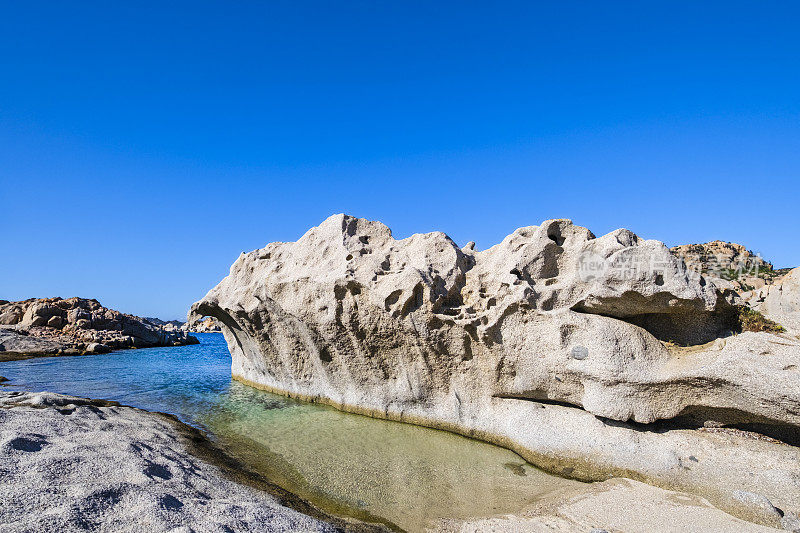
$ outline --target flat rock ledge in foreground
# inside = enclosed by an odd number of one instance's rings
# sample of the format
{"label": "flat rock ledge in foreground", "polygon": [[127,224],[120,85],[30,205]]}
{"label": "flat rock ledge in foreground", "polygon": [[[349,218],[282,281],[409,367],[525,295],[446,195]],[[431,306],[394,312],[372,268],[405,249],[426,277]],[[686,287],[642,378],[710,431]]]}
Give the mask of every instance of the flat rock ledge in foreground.
{"label": "flat rock ledge in foreground", "polygon": [[261,490],[234,481],[224,467],[212,464],[190,452],[208,443],[194,430],[169,417],[107,402],[53,394],[0,391],[0,522],[4,533],[40,531],[177,532],[243,532],[286,531],[319,532],[379,530],[368,525],[353,524],[326,516],[306,503],[274,487]]}
{"label": "flat rock ledge in foreground", "polygon": [[[416,234],[398,241],[382,223],[335,214],[293,243],[274,243],[239,257],[224,280],[190,309],[190,323],[208,315],[219,321],[233,357],[233,377],[258,387],[368,415],[440,428],[506,446],[543,469],[579,479],[596,480],[625,477],[700,495],[738,517],[777,527],[800,508],[800,353],[800,343],[795,336],[737,332],[737,295],[693,274],[664,245],[621,229],[599,237],[565,219],[519,229],[486,251],[476,251],[472,242],[462,249],[443,233]],[[779,441],[740,430],[757,430]]]}
{"label": "flat rock ledge in foreground", "polygon": [[[518,513],[507,515],[467,520],[441,520],[438,529],[444,533],[579,533],[623,532],[628,533],[676,532],[691,533],[732,532],[765,533],[779,531],[774,528],[753,524],[734,517],[717,509],[702,497],[662,489],[628,479],[613,479],[608,481],[590,485],[589,489],[573,492],[565,491],[550,495]],[[794,520],[793,524],[800,526],[800,521]]]}

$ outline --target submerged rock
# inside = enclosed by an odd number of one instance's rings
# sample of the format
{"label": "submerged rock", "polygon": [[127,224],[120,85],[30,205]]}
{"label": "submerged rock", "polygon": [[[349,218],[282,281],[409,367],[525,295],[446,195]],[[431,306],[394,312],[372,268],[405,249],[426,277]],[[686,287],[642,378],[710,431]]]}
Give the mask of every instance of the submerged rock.
{"label": "submerged rock", "polygon": [[34,355],[70,355],[88,353],[103,353],[116,349],[197,344],[197,339],[179,330],[169,330],[138,317],[103,307],[97,300],[78,298],[49,298],[0,303],[0,321],[3,325],[0,329],[0,359]]}
{"label": "submerged rock", "polygon": [[[519,229],[491,249],[476,252],[474,244],[460,248],[443,233],[418,234],[396,241],[385,224],[335,214],[294,243],[274,243],[239,257],[224,280],[191,308],[189,322],[209,315],[220,322],[231,352],[233,377],[268,389],[362,413],[443,428],[509,446],[534,463],[560,473],[588,479],[603,479],[613,475],[632,475],[671,487],[696,488],[736,506],[731,490],[751,485],[752,461],[782,465],[758,480],[756,490],[786,491],[785,480],[800,473],[796,448],[756,450],[748,443],[710,445],[709,435],[691,431],[643,436],[626,422],[648,423],[690,414],[694,424],[708,420],[775,427],[790,433],[800,426],[800,373],[785,370],[798,362],[800,342],[765,334],[730,335],[736,325],[735,295],[692,273],[660,242],[642,239],[624,229],[599,237],[565,219]],[[704,451],[702,476],[688,458]],[[798,497],[779,497],[796,507]],[[730,449],[740,445],[744,455],[737,457]]]}

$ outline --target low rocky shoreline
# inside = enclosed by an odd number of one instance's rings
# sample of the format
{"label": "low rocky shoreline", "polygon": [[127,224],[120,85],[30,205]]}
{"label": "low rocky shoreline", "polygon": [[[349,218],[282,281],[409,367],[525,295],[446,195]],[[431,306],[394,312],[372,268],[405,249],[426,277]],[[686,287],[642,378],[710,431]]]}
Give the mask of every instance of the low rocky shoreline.
{"label": "low rocky shoreline", "polygon": [[32,299],[15,302],[0,300],[0,361],[4,361],[38,356],[79,355],[90,353],[103,353],[120,349],[187,345],[199,343],[196,338],[179,329],[169,329],[152,323],[145,319],[104,307],[97,300],[74,297],[69,299],[55,298]]}
{"label": "low rocky shoreline", "polygon": [[[371,532],[397,530],[392,524],[365,523],[328,515],[250,471],[216,447],[202,433],[169,415],[148,412],[111,402],[46,393],[29,393],[0,390],[0,469],[5,474],[0,482],[0,522],[8,532],[51,531],[231,531]],[[605,482],[556,491],[516,514],[460,520],[442,519],[428,530],[449,532],[512,531],[584,532],[589,530],[626,531],[684,530],[731,531],[762,533],[775,530],[744,521],[719,510],[702,497],[661,489],[631,480],[615,478]]]}
{"label": "low rocky shoreline", "polygon": [[387,531],[387,527],[350,521],[330,516],[245,469],[218,449],[198,431],[167,415],[152,413],[106,401],[85,399],[44,392],[30,393],[0,390],[0,523],[4,532],[55,531],[123,531],[152,533],[159,531],[282,531],[354,532]]}

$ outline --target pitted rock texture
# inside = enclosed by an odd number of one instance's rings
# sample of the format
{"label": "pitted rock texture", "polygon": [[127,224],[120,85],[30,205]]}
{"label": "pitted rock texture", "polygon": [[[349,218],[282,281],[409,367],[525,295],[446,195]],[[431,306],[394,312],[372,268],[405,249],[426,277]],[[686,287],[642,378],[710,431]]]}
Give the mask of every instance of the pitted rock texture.
{"label": "pitted rock texture", "polygon": [[16,302],[0,301],[0,357],[7,358],[19,355],[70,355],[88,353],[102,353],[117,349],[162,346],[174,346],[198,343],[197,339],[179,330],[168,330],[147,320],[103,307],[97,300],[77,298],[66,299],[56,298],[32,299]]}
{"label": "pitted rock texture", "polygon": [[[229,275],[190,311],[190,321],[209,314],[222,323],[233,355],[233,374],[250,381],[287,392],[385,411],[432,404],[456,409],[450,416],[459,418],[458,405],[488,396],[564,401],[610,419],[647,423],[674,417],[689,407],[736,410],[743,422],[767,421],[800,426],[800,397],[775,399],[773,380],[755,380],[734,354],[723,368],[674,356],[658,338],[694,344],[712,341],[729,326],[731,308],[712,283],[690,278],[681,262],[659,241],[644,241],[624,229],[599,238],[564,219],[520,229],[492,248],[481,252],[459,247],[443,233],[418,234],[396,241],[384,224],[336,214],[294,243],[274,243],[238,258]],[[778,349],[765,366],[779,366],[792,357]],[[796,380],[778,382],[788,390],[799,390]],[[708,386],[718,381],[724,395]],[[596,270],[585,268],[592,261],[600,265]]]}
{"label": "pitted rock texture", "polygon": [[800,334],[800,268],[795,268],[784,276],[775,280],[774,284],[752,291],[748,296],[750,304],[771,319],[779,323],[796,334]]}
{"label": "pitted rock texture", "polygon": [[672,253],[682,258],[688,266],[704,273],[730,274],[742,271],[755,274],[756,270],[763,272],[768,272],[773,270],[772,264],[740,244],[721,241],[717,241],[701,244],[692,244],[676,246],[670,249]]}
{"label": "pitted rock texture", "polygon": [[[443,233],[418,234],[397,241],[382,223],[335,214],[294,243],[274,243],[239,257],[224,280],[191,308],[189,321],[210,315],[220,322],[231,352],[233,377],[264,388],[366,414],[442,428],[507,446],[542,468],[585,479],[603,479],[619,475],[649,480],[667,488],[700,491],[722,505],[732,502],[734,486],[780,499],[800,473],[795,447],[773,444],[791,450],[779,468],[755,480],[748,474],[754,463],[773,464],[779,447],[755,456],[747,443],[734,442],[714,448],[694,432],[644,435],[626,421],[646,423],[690,415],[694,423],[755,424],[788,432],[790,441],[800,423],[800,342],[767,334],[729,335],[736,318],[728,297],[709,280],[688,274],[684,263],[658,241],[644,240],[624,229],[599,237],[565,219],[519,229],[489,250],[475,251],[473,243],[461,248]],[[689,458],[694,447],[709,450],[699,474]],[[785,503],[796,510],[798,501],[791,498]],[[733,467],[734,448],[742,453]],[[691,347],[677,349],[667,340]]]}

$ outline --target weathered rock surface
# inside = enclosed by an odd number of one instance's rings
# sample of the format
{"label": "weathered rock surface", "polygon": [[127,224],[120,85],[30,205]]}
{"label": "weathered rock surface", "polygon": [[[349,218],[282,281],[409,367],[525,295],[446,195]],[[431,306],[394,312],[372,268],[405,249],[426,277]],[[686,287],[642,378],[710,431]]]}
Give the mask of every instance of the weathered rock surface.
{"label": "weathered rock surface", "polygon": [[785,275],[775,280],[774,284],[766,286],[747,295],[749,303],[769,318],[779,323],[796,334],[800,332],[800,268],[795,268]]}
{"label": "weathered rock surface", "polygon": [[218,453],[194,430],[171,418],[108,402],[44,393],[0,392],[0,511],[0,523],[4,532],[57,531],[118,531],[141,532],[174,531],[310,531],[376,530],[371,527],[331,518],[295,497],[263,482],[252,487],[236,482],[227,462],[210,458]]}
{"label": "weathered rock surface", "polygon": [[574,494],[559,493],[542,500],[518,514],[462,521],[443,520],[439,530],[445,533],[477,533],[489,531],[496,533],[515,533],[523,531],[529,533],[599,533],[603,532],[650,533],[655,531],[724,533],[733,531],[759,533],[776,532],[774,528],[756,525],[734,517],[715,508],[705,498],[657,488],[636,481],[624,479],[615,479],[593,485],[591,489]]}
{"label": "weathered rock surface", "polygon": [[743,274],[754,274],[768,272],[773,270],[773,265],[741,244],[726,242],[718,240],[702,244],[689,244],[672,247],[669,251],[684,260],[688,268],[693,269],[704,274],[710,274],[718,278],[725,277],[729,278]]}
{"label": "weathered rock surface", "polygon": [[97,300],[78,298],[49,298],[45,299],[33,299],[17,302],[0,301],[0,360],[21,356],[42,355],[74,355],[86,353],[102,353],[116,349],[197,344],[197,339],[179,330],[167,330],[144,319],[103,307]]}
{"label": "weathered rock surface", "polygon": [[721,241],[714,241],[709,243],[699,244],[691,244],[676,246],[669,250],[676,256],[684,260],[688,270],[698,276],[701,274],[712,280],[718,288],[734,290],[743,293],[754,290],[760,290],[772,284],[785,273],[786,269],[775,270],[772,264],[740,244]]}
{"label": "weathered rock surface", "polygon": [[[519,229],[488,251],[461,248],[442,233],[419,234],[397,241],[384,224],[336,214],[294,243],[274,243],[239,257],[224,280],[191,308],[189,322],[211,315],[220,322],[233,357],[232,372],[236,378],[264,388],[366,414],[443,428],[505,445],[541,467],[584,479],[604,479],[615,476],[637,477],[666,487],[700,492],[727,509],[742,509],[732,491],[749,490],[796,511],[800,506],[800,457],[795,447],[737,437],[720,441],[718,435],[686,429],[654,433],[625,422],[650,423],[679,416],[694,423],[748,424],[776,430],[791,441],[800,422],[800,342],[763,333],[730,336],[737,323],[731,297],[702,276],[694,276],[660,241],[642,240],[625,229],[600,237],[563,219]],[[674,341],[694,348],[674,349],[661,341]],[[768,470],[754,477],[755,464]]]}

